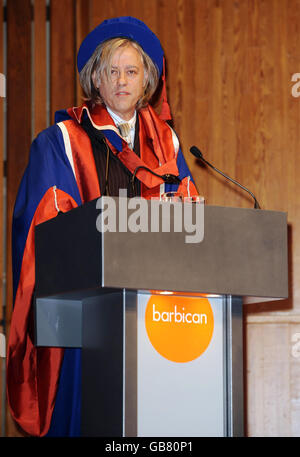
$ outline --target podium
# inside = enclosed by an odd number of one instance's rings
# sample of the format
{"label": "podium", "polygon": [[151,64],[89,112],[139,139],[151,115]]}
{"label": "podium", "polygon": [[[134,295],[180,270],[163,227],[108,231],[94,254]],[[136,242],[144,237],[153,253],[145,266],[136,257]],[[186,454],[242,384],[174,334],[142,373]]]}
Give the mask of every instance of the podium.
{"label": "podium", "polygon": [[[160,202],[161,225],[151,218],[152,202],[134,198],[143,204],[134,207],[127,199],[102,197],[58,216],[36,227],[35,345],[40,346],[82,348],[82,436],[130,437],[137,436],[191,437],[196,436],[244,436],[243,323],[243,304],[288,298],[287,223],[286,214],[281,212],[203,205],[201,217],[195,224],[203,223],[204,235],[200,241],[188,243],[184,224],[176,228],[175,219],[181,214],[184,218],[186,205],[190,205],[191,213],[195,218],[195,204]],[[105,229],[109,216],[117,218],[110,231]],[[155,221],[154,226],[145,226],[144,221]],[[102,218],[110,203],[112,210]],[[167,218],[170,230],[163,225]]]}

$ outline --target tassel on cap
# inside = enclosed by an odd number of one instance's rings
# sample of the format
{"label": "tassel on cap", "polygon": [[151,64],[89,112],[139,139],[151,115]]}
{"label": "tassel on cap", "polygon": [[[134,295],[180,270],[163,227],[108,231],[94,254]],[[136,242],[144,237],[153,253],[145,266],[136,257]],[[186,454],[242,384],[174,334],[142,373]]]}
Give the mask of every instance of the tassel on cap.
{"label": "tassel on cap", "polygon": [[172,118],[169,105],[167,99],[166,85],[165,72],[165,59],[163,56],[163,70],[162,77],[163,85],[161,98],[162,100],[162,104],[161,111],[159,116],[163,121],[171,120]]}

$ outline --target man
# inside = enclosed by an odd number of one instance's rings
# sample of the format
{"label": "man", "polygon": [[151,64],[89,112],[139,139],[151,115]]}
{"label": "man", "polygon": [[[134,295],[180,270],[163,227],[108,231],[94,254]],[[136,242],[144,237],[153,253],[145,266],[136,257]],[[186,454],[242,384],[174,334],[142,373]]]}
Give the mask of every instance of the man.
{"label": "man", "polygon": [[[149,103],[157,87],[160,77],[164,79],[163,53],[159,40],[144,23],[130,16],[106,20],[87,36],[79,49],[77,63],[81,83],[85,96],[85,102],[82,106],[58,112],[56,116],[56,124],[40,133],[32,144],[29,163],[22,180],[14,211],[13,234],[14,307],[9,338],[7,364],[7,384],[8,400],[12,416],[29,435],[68,436],[80,435],[80,401],[81,353],[78,349],[34,348],[32,313],[32,304],[35,277],[34,244],[34,226],[42,222],[102,195],[118,196],[120,189],[127,189],[129,197],[137,195],[147,198],[158,196],[163,192],[178,189],[184,195],[193,195],[197,193],[182,155],[176,135],[166,122],[157,115]],[[161,117],[168,118],[168,113],[164,87]]]}

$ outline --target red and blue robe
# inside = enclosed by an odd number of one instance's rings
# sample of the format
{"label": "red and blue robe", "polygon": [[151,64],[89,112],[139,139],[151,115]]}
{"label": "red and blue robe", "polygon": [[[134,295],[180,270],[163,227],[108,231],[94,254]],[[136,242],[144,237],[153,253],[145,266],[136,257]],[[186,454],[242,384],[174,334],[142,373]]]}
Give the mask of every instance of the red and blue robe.
{"label": "red and blue robe", "polygon": [[[99,197],[100,189],[90,139],[80,125],[83,116],[89,116],[92,125],[104,135],[108,145],[132,174],[138,166],[143,165],[161,175],[169,173],[179,176],[181,183],[178,188],[185,196],[198,194],[197,192],[182,153],[176,136],[168,124],[161,120],[150,106],[138,112],[139,124],[140,158],[135,154],[121,137],[105,107],[97,106],[92,110],[84,106],[57,112],[56,123],[39,134],[32,144],[29,161],[20,186],[14,209],[12,234],[13,240],[13,275],[14,305],[8,342],[7,365],[7,389],[8,401],[12,417],[28,435],[41,436],[80,436],[81,384],[81,349],[42,348],[34,346],[32,303],[35,284],[34,229],[36,225],[56,216],[59,210],[65,212],[77,206]],[[140,168],[136,175],[141,183],[141,197],[149,198],[171,190],[177,190],[178,185],[164,184],[163,180]]]}

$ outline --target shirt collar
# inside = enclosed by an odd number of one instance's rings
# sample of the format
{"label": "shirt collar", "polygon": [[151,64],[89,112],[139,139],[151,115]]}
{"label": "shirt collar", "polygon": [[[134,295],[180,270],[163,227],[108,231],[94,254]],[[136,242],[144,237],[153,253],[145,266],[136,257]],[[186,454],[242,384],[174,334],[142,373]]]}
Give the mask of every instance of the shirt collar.
{"label": "shirt collar", "polygon": [[135,111],[133,116],[130,120],[126,121],[119,116],[115,113],[108,107],[106,105],[106,108],[108,112],[117,126],[124,123],[128,123],[131,129],[135,128],[136,118],[136,111]]}

